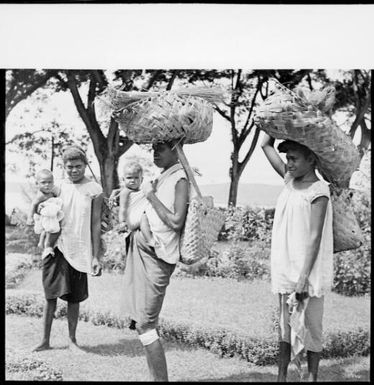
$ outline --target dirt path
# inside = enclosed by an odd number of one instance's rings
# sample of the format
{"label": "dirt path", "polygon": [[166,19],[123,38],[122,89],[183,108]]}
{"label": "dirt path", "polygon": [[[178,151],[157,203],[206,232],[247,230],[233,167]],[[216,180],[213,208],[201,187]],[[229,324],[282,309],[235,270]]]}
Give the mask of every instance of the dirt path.
{"label": "dirt path", "polygon": [[[30,359],[42,360],[50,368],[61,371],[64,381],[149,381],[143,349],[134,332],[99,326],[95,326],[90,323],[81,322],[78,327],[78,341],[82,348],[82,352],[71,352],[67,347],[67,325],[66,320],[55,320],[52,329],[51,342],[53,349],[37,353],[31,353],[32,348],[39,342],[41,330],[41,319],[21,316],[7,315],[6,320],[6,351],[18,356]],[[272,382],[276,380],[276,367],[272,366],[260,367],[250,364],[243,360],[232,358],[220,358],[216,355],[205,350],[192,348],[175,343],[164,343],[168,365],[170,381],[229,382]],[[321,361],[320,381],[369,381],[370,357],[354,357],[340,360],[325,360]],[[6,380],[19,379],[32,380],[32,373],[26,373],[6,372]],[[291,367],[289,381],[298,381],[295,370]]]}

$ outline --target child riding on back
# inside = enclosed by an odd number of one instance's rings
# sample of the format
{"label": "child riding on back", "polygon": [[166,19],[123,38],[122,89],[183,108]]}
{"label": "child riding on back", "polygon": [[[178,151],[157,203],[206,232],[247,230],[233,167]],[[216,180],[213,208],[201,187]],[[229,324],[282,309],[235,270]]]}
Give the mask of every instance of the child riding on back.
{"label": "child riding on back", "polygon": [[147,201],[143,192],[140,188],[143,178],[143,170],[140,164],[136,162],[130,162],[125,165],[123,170],[124,188],[120,191],[119,220],[119,230],[123,231],[127,230],[132,231],[140,227],[148,242],[152,242],[152,235],[147,218],[144,213],[147,203]]}

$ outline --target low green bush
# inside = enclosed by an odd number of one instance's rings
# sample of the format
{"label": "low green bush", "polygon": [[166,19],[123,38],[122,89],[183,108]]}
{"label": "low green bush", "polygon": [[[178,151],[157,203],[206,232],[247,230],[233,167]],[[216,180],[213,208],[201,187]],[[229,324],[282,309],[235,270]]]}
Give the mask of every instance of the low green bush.
{"label": "low green bush", "polygon": [[273,223],[274,209],[268,209],[257,207],[236,207],[230,206],[228,209],[224,209],[226,217],[224,225],[219,234],[218,240],[223,241],[231,240],[240,241],[253,241],[260,240],[270,245],[272,224]]}
{"label": "low green bush", "polygon": [[6,252],[14,252],[34,254],[40,254],[40,251],[37,246],[39,239],[39,235],[35,234],[34,227],[26,224],[27,215],[23,211],[16,209],[12,215],[12,222],[14,226],[8,226],[8,229],[12,229],[8,233],[6,240]]}
{"label": "low green bush", "polygon": [[270,254],[269,249],[259,242],[255,242],[245,247],[236,242],[233,242],[228,249],[210,258],[206,262],[206,269],[202,272],[206,276],[232,278],[238,279],[243,278],[251,280],[260,279],[268,280],[270,276],[270,265],[269,267]]}
{"label": "low green bush", "polygon": [[17,287],[19,283],[23,280],[25,276],[31,269],[36,267],[40,267],[40,261],[39,257],[32,254],[14,253],[10,253],[6,255],[6,271],[5,275],[6,281],[6,289],[9,289]]}
{"label": "low green bush", "polygon": [[[274,309],[274,327],[270,336],[256,338],[247,336],[222,328],[210,328],[206,326],[196,326],[179,321],[160,319],[159,329],[161,336],[167,340],[179,341],[191,346],[201,347],[209,350],[223,357],[239,357],[257,365],[272,365],[276,363],[278,352],[278,340],[275,321],[277,317]],[[369,331],[360,328],[347,332],[336,331],[328,333],[325,337],[325,342],[323,348],[323,358],[330,358],[347,357],[353,355],[360,355],[367,356],[370,352]],[[23,293],[15,295],[8,294],[6,298],[6,314],[15,314],[42,317],[44,297],[40,294]],[[122,328],[128,324],[128,320],[124,320],[119,316],[110,312],[91,311],[83,306],[80,313],[80,320],[90,321],[95,325],[103,325],[111,327]],[[55,318],[66,316],[66,304],[58,303]]]}
{"label": "low green bush", "polygon": [[63,381],[63,376],[61,370],[52,368],[46,363],[38,359],[31,357],[24,356],[18,351],[14,351],[10,349],[7,349],[6,358],[5,357],[6,365],[6,380],[22,380],[23,375],[27,380],[38,381]]}
{"label": "low green bush", "polygon": [[352,296],[369,294],[371,291],[371,247],[368,241],[365,245],[356,250],[341,252],[334,255],[334,272],[333,291],[343,295]]}
{"label": "low green bush", "polygon": [[103,269],[106,271],[123,272],[125,268],[126,264],[126,249],[125,234],[118,232],[116,227],[101,236],[104,244],[104,250],[105,250],[102,262]]}
{"label": "low green bush", "polygon": [[371,290],[371,200],[369,194],[358,190],[354,190],[351,203],[364,237],[363,245],[357,249],[336,253],[334,256],[334,277],[333,290],[340,294],[351,296],[369,294]]}

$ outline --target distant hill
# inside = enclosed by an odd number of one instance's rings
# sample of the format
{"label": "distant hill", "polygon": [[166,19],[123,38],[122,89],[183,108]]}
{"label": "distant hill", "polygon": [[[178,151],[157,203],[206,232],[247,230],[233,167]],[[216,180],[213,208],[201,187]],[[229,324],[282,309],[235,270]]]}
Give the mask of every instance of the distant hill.
{"label": "distant hill", "polygon": [[[239,182],[237,205],[244,206],[248,205],[250,206],[254,206],[275,207],[277,198],[282,189],[282,185],[252,184],[240,184]],[[203,195],[210,195],[214,197],[214,204],[226,206],[228,201],[229,187],[229,183],[224,184],[217,184],[201,185],[200,188]]]}
{"label": "distant hill", "polygon": [[[275,207],[277,198],[282,188],[282,185],[252,184],[247,184],[239,184],[239,188],[237,205],[244,206],[248,205],[251,206]],[[6,204],[7,212],[9,211],[14,207],[18,207],[26,210],[29,204],[22,193],[21,185],[25,186],[25,184],[17,182],[8,182],[6,185]],[[220,184],[199,185],[203,195],[209,195],[213,196],[215,205],[227,206],[229,188],[229,184],[222,183]]]}

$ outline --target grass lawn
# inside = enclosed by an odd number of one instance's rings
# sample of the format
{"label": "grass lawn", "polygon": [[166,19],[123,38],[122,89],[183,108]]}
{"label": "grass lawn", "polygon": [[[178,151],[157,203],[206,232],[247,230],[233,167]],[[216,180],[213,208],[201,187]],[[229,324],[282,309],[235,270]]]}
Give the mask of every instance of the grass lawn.
{"label": "grass lawn", "polygon": [[[51,343],[53,349],[33,354],[30,350],[40,341],[42,327],[41,319],[23,316],[7,315],[6,320],[6,368],[5,379],[9,381],[13,380],[40,380],[41,371],[59,373],[63,381],[145,381],[149,380],[145,356],[141,345],[134,332],[101,326],[95,326],[90,323],[81,322],[78,326],[78,341],[82,348],[82,352],[71,352],[67,347],[67,320],[55,320],[52,328]],[[220,358],[216,355],[203,349],[189,347],[177,343],[165,342],[164,346],[168,365],[169,381],[225,382],[275,382],[277,370],[275,366],[259,367],[237,358]],[[320,366],[319,381],[349,382],[369,381],[370,357],[352,357],[343,359],[322,360]],[[298,377],[294,367],[290,365],[289,382],[299,382]],[[306,369],[305,362],[302,368]]]}
{"label": "grass lawn", "polygon": [[[257,336],[269,336],[275,332],[273,322],[277,310],[277,297],[271,294],[269,283],[261,281],[250,282],[225,279],[172,277],[166,296],[161,314],[162,318],[190,324],[216,328],[225,328],[240,334]],[[360,327],[368,331],[370,327],[370,297],[348,297],[330,293],[325,299],[324,332],[348,331]],[[82,306],[98,311],[119,314],[120,310],[122,283],[122,275],[104,273],[102,277],[89,277],[89,289],[90,297]],[[31,270],[15,291],[42,292],[41,272],[37,270]]]}

